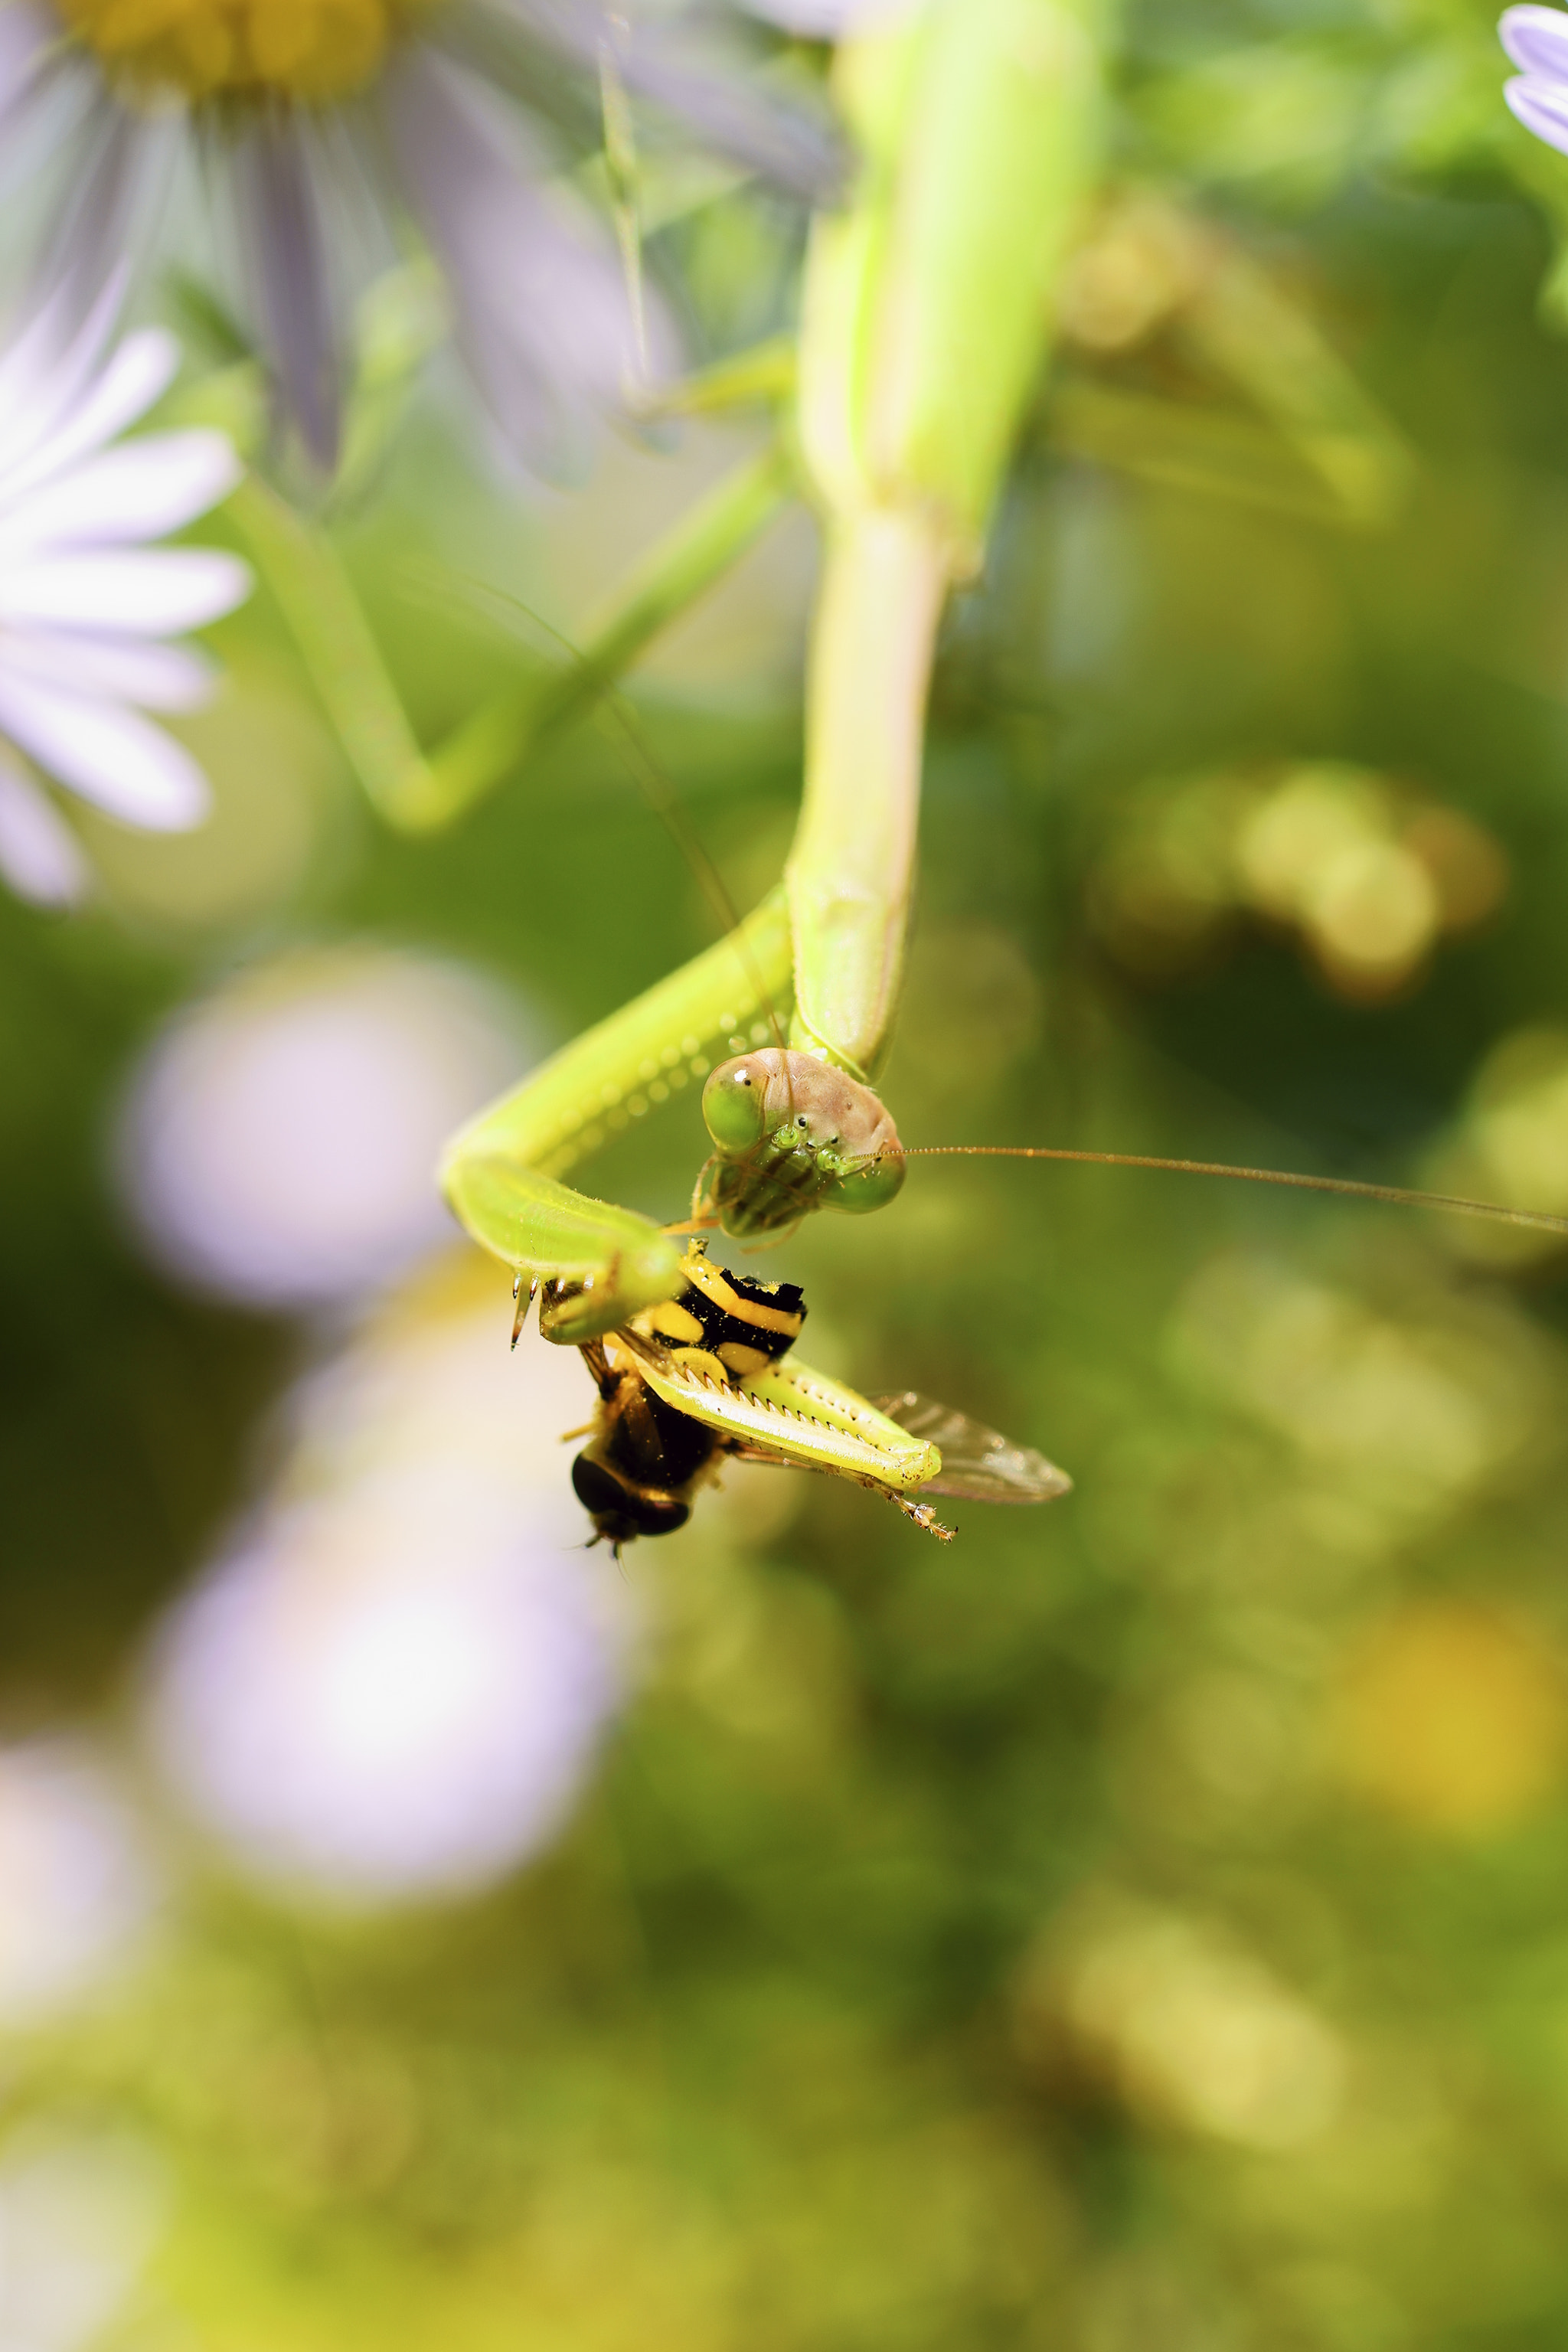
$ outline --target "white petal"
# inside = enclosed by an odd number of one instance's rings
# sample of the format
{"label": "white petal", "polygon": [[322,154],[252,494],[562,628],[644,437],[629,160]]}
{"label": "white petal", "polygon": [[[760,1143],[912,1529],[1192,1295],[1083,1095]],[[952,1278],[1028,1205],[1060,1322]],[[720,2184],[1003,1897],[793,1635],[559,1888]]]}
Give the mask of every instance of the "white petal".
{"label": "white petal", "polygon": [[82,694],[126,701],[163,712],[198,709],[210,699],[218,677],[215,667],[195,648],[186,646],[26,629],[6,631],[0,660],[7,672]]}
{"label": "white petal", "polygon": [[0,671],[0,729],[58,781],[114,816],[151,831],[183,831],[201,823],[211,801],[206,779],[191,755],[161,730],[120,706],[69,695]]}
{"label": "white petal", "polygon": [[154,636],[202,626],[233,610],[249,593],[253,576],[241,559],[215,550],[178,549],[121,554],[89,554],[21,564],[0,573],[0,623],[47,623],[59,627]]}
{"label": "white petal", "polygon": [[41,440],[61,428],[92,379],[123,301],[128,272],[124,265],[115,271],[85,318],[73,327],[72,299],[68,286],[58,289],[29,319],[0,358],[0,446],[6,467],[18,466],[34,453]]}
{"label": "white petal", "polygon": [[0,753],[0,873],[18,896],[35,904],[57,907],[77,904],[86,893],[89,878],[87,865],[74,835],[46,793],[17,765]]}
{"label": "white petal", "polygon": [[1499,23],[1499,36],[1505,52],[1522,73],[1568,81],[1568,12],[1553,7],[1525,4],[1507,9]]}
{"label": "white petal", "polygon": [[61,472],[101,446],[142,416],[170,384],[180,362],[176,339],[163,330],[148,329],[130,337],[118,350],[100,379],[63,421],[23,462],[11,459],[0,468],[0,502],[8,505],[31,487]]}
{"label": "white petal", "polygon": [[36,549],[146,540],[183,528],[226,497],[244,472],[231,444],[220,433],[200,430],[147,436],[89,460],[25,498],[12,512],[0,514],[0,559]]}
{"label": "white petal", "polygon": [[1506,84],[1502,94],[1510,110],[1525,128],[1550,145],[1568,154],[1568,86],[1542,79],[1516,78]]}
{"label": "white petal", "polygon": [[13,5],[0,5],[0,120],[26,90],[48,52],[53,36],[50,26],[40,12],[22,0],[13,0]]}

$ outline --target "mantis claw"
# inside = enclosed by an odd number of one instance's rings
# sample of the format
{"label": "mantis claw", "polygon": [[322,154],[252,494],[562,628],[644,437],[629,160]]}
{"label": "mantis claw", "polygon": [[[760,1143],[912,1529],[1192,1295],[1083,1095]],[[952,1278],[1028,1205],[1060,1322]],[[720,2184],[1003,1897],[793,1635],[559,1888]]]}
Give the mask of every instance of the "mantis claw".
{"label": "mantis claw", "polygon": [[776,891],[731,935],[609,1021],[578,1039],[470,1123],[448,1145],[440,1176],[448,1203],[473,1239],[519,1273],[542,1291],[539,1325],[545,1338],[579,1345],[627,1324],[638,1314],[674,1297],[682,1285],[680,1240],[642,1215],[575,1191],[559,1177],[679,1086],[706,1078],[730,1034],[744,1023],[757,1030],[763,1003],[786,996],[791,982],[791,933],[783,894]]}
{"label": "mantis claw", "polygon": [[515,1350],[528,1314],[540,1287],[540,1278],[537,1275],[531,1278],[525,1298],[521,1295],[521,1271],[514,1276],[513,1296],[516,1306],[510,1340],[511,1349]]}

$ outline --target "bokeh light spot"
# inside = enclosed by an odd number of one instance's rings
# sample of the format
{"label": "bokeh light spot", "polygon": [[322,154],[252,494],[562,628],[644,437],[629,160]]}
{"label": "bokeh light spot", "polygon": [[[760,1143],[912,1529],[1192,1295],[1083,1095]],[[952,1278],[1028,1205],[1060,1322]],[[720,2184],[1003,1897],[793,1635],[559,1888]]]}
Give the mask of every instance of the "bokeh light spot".
{"label": "bokeh light spot", "polygon": [[1350,1782],[1383,1809],[1426,1828],[1461,1835],[1482,1835],[1508,1828],[1539,1804],[1558,1782],[1568,1749],[1568,1694],[1560,1663],[1541,1630],[1459,1601],[1418,1601],[1406,1606],[1374,1632],[1347,1663],[1339,1699],[1337,1733],[1340,1759]]}
{"label": "bokeh light spot", "polygon": [[0,2027],[27,2027],[52,2018],[108,1980],[140,1944],[157,1900],[157,1877],[142,1832],[107,1768],[79,1745],[64,1739],[43,1739],[0,1749]]}
{"label": "bokeh light spot", "polygon": [[257,1305],[297,1309],[328,1303],[386,1283],[452,1231],[433,1173],[441,1145],[459,1121],[516,1074],[525,1057],[511,1009],[497,992],[460,968],[424,956],[359,947],[290,952],[244,972],[172,1021],[137,1072],[121,1125],[118,1164],[132,1213],[153,1252],[185,1281]]}

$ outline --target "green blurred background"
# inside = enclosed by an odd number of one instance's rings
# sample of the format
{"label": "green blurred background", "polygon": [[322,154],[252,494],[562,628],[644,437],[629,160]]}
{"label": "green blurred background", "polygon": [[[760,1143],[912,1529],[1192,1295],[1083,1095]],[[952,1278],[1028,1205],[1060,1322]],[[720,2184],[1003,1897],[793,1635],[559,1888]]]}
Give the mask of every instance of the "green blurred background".
{"label": "green blurred background", "polygon": [[[230,683],[198,727],[219,809],[188,843],[92,828],[100,898],[67,920],[0,900],[0,2298],[10,2347],[426,2347],[1037,2346],[1057,2352],[1513,2352],[1568,2339],[1568,1309],[1559,1250],[1437,1218],[1155,1175],[963,1160],[921,1167],[885,1217],[810,1228],[766,1266],[807,1286],[807,1355],[872,1391],[915,1385],[1050,1452],[1077,1490],[1040,1513],[955,1505],[946,1549],[854,1487],[749,1471],[616,1574],[579,1552],[558,1433],[589,1411],[587,1381],[531,1338],[509,1359],[507,1287],[424,1223],[384,1270],[245,1290],[243,1244],[195,1263],[136,1170],[161,1035],[331,1001],[354,974],[452,999],[426,1075],[474,1034],[478,1094],[708,943],[714,916],[604,731],[566,731],[450,835],[399,842],[359,802],[275,610],[264,593],[218,634]],[[907,1142],[1062,1142],[1329,1171],[1568,1209],[1568,354],[1551,288],[1568,169],[1510,123],[1485,6],[1151,0],[1128,28],[1110,193],[1073,269],[1062,350],[1033,410],[984,580],[954,604],[933,699],[915,944],[888,1095]],[[376,1549],[426,1453],[482,1488],[531,1558],[546,1634],[582,1580],[602,1684],[557,1756],[547,1733],[478,1859],[366,1870],[347,1815],[342,1852],[220,1780],[230,1696],[198,1633],[215,1563],[264,1550],[288,1592],[234,1636],[274,1740],[336,1802],[313,1658],[376,1600]],[[571,633],[637,552],[764,429],[748,417],[605,444],[593,478],[570,495],[496,484],[458,395],[437,373],[335,535],[423,737],[458,720],[520,658],[496,588]],[[652,651],[628,689],[689,816],[743,905],[777,877],[795,811],[812,530],[797,512]],[[745,186],[679,215],[655,239],[700,361],[792,323],[799,223]],[[675,1216],[702,1150],[689,1098],[595,1166],[595,1190]],[[392,1642],[371,1670],[395,1748],[433,1654]],[[257,1114],[285,1172],[319,1147],[286,1091]],[[464,1580],[458,1523],[423,1564],[437,1594]],[[440,1708],[402,1763],[441,1782]]]}

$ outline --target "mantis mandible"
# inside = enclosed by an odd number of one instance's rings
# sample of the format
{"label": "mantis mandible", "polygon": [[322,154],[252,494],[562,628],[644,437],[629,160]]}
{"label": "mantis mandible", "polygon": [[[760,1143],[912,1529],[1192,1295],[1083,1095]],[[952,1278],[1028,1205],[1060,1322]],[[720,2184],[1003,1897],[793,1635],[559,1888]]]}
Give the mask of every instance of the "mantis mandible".
{"label": "mantis mandible", "polygon": [[[1059,268],[1095,166],[1103,38],[1093,0],[940,0],[892,28],[847,41],[836,58],[836,89],[864,160],[854,202],[815,223],[805,286],[796,423],[800,456],[823,518],[826,557],[809,653],[804,803],[784,885],[718,944],[571,1045],[453,1139],[441,1167],[447,1197],[472,1237],[515,1269],[549,1339],[584,1349],[601,1404],[575,1482],[599,1532],[614,1543],[681,1523],[690,1491],[724,1453],[858,1476],[939,1534],[922,1490],[1042,1501],[1068,1483],[1047,1462],[910,1396],[877,1405],[791,1361],[767,1339],[785,1312],[762,1286],[730,1277],[724,1339],[712,1339],[710,1266],[687,1237],[715,1224],[735,1238],[768,1240],[822,1207],[865,1214],[897,1195],[909,1157],[872,1083],[896,1014],[912,876],[925,701],[937,627],[949,585],[973,573],[1023,404],[1046,355]],[[698,1087],[711,1147],[687,1223],[666,1229],[563,1181],[613,1134]],[[1198,1171],[1404,1200],[1398,1189],[1206,1166]],[[1039,1150],[1018,1156],[1113,1160],[1117,1156]]]}

